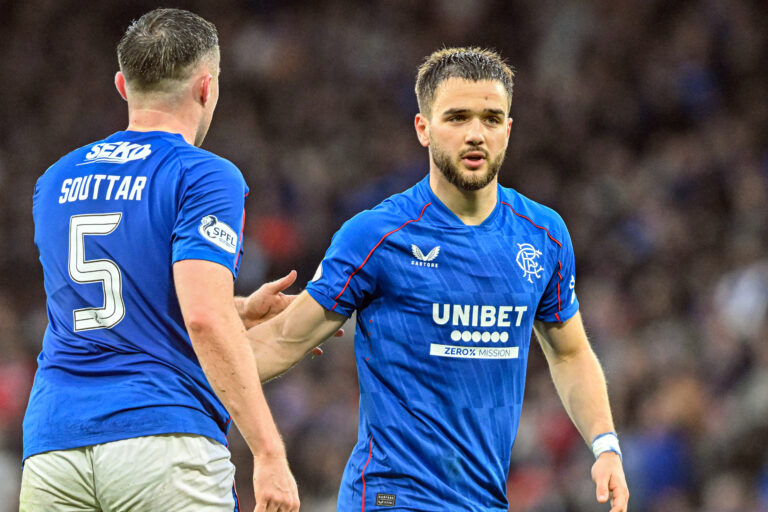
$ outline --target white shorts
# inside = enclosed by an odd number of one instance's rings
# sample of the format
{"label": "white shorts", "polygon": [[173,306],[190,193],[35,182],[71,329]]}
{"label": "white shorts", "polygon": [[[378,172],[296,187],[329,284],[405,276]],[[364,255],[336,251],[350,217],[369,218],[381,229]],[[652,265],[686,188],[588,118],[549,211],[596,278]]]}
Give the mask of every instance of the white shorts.
{"label": "white shorts", "polygon": [[24,463],[20,499],[20,512],[54,511],[59,512],[190,512],[231,512],[239,510],[234,489],[234,469],[227,447],[204,436],[185,434],[169,434],[134,438],[75,449],[47,452],[30,457]]}

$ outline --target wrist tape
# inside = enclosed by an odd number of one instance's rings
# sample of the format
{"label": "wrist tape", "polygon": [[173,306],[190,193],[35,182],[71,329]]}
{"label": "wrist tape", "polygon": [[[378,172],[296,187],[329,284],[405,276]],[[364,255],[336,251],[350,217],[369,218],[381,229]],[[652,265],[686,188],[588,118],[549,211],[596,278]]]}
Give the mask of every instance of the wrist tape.
{"label": "wrist tape", "polygon": [[608,433],[601,434],[595,437],[591,446],[592,451],[596,459],[603,453],[611,451],[619,455],[623,459],[621,450],[619,444],[618,438],[615,432],[606,432]]}

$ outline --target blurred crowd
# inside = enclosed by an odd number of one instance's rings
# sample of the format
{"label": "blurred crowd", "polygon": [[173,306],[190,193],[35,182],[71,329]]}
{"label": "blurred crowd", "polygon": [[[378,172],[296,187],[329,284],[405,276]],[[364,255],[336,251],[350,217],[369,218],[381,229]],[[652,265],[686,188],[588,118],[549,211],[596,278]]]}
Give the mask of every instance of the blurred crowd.
{"label": "blurred crowd", "polygon": [[[413,90],[416,67],[427,54],[441,46],[476,45],[497,48],[516,69],[512,135],[500,182],[558,210],[568,224],[576,251],[577,290],[590,339],[605,368],[631,492],[630,508],[646,512],[721,512],[768,511],[768,30],[768,8],[763,0],[379,0],[375,1],[225,0],[214,2],[179,0],[173,5],[191,9],[218,25],[222,51],[221,100],[204,147],[230,159],[241,168],[252,191],[247,202],[246,253],[237,289],[244,294],[296,267],[303,282],[311,278],[335,230],[351,215],[416,182],[428,171],[427,153],[417,142],[412,125],[417,108]],[[126,108],[111,84],[117,66],[114,47],[130,21],[158,4],[150,1],[0,0],[0,76],[6,77],[0,97],[0,278],[0,509],[13,510],[20,478],[21,422],[46,321],[42,276],[33,242],[30,199],[36,178],[62,154],[126,127]],[[356,437],[358,395],[350,323],[345,338],[328,342],[324,356],[304,362],[282,378],[265,386],[308,512],[333,510],[340,476]],[[597,510],[589,474],[591,455],[559,404],[540,350],[532,344],[525,405],[510,468],[509,493],[512,512],[578,512]],[[230,437],[244,509],[250,509],[250,459],[236,431]]]}

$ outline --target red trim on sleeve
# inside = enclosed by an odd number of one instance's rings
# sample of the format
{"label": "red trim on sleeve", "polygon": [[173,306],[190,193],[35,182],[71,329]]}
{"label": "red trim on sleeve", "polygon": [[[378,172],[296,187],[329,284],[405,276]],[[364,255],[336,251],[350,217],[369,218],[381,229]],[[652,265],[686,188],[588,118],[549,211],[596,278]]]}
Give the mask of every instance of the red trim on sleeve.
{"label": "red trim on sleeve", "polygon": [[[563,277],[561,273],[562,268],[562,264],[560,260],[558,260],[559,267],[558,272],[559,280],[557,284],[558,300],[558,313],[562,311],[561,304],[561,290],[560,283],[563,279]],[[558,314],[555,315],[558,320],[558,322],[563,323],[560,319]]]}
{"label": "red trim on sleeve", "polygon": [[369,456],[367,461],[362,470],[361,476],[363,485],[362,492],[362,512],[366,511],[365,510],[365,491],[366,487],[364,475],[367,466],[371,459],[372,455],[372,448],[373,438],[371,435],[371,439],[369,445]]}
{"label": "red trim on sleeve", "polygon": [[424,205],[418,218],[409,220],[397,228],[385,234],[379,241],[370,251],[360,266],[354,271],[350,275],[341,291],[334,299],[335,303],[331,310],[332,312],[338,304],[338,299],[344,292],[355,274],[363,268],[371,256],[374,252],[388,236],[398,231],[411,222],[418,222],[422,217],[427,207],[431,205],[431,202]]}

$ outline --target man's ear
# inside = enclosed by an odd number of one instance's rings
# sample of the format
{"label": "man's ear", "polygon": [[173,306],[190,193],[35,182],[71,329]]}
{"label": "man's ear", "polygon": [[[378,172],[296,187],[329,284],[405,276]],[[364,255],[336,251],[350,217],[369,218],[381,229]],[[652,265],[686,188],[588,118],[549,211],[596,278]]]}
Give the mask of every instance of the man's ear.
{"label": "man's ear", "polygon": [[123,99],[127,101],[127,97],[126,86],[125,78],[121,71],[118,71],[115,75],[114,81],[116,88]]}
{"label": "man's ear", "polygon": [[198,83],[199,85],[199,100],[204,107],[207,104],[210,98],[211,92],[211,88],[212,74],[209,73],[199,79]]}
{"label": "man's ear", "polygon": [[419,113],[415,117],[414,124],[418,139],[420,143],[423,147],[427,147],[430,145],[429,128],[429,122],[423,114]]}

